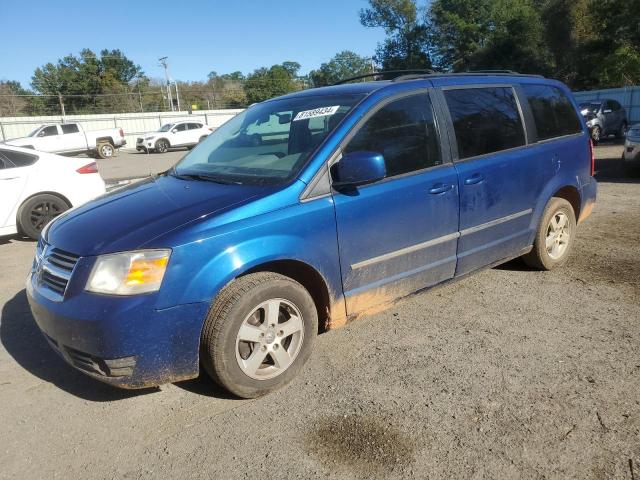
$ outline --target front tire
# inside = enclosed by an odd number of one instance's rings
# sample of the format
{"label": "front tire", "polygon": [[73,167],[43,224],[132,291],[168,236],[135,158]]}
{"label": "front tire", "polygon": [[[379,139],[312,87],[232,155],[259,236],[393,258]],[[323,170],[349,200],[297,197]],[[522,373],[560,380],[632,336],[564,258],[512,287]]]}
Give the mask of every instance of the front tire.
{"label": "front tire", "polygon": [[537,231],[532,251],[522,257],[525,263],[530,266],[539,270],[549,270],[564,265],[569,257],[576,233],[576,222],[575,215],[572,205],[564,198],[553,197],[547,204]]}
{"label": "front tire", "polygon": [[238,397],[253,398],[266,394],[285,385],[299,373],[311,353],[318,328],[318,321],[316,307],[308,291],[294,279],[270,272],[260,272],[241,277],[225,287],[217,297],[206,319],[201,339],[201,361],[208,374],[219,384]]}
{"label": "front tire", "polygon": [[165,139],[160,139],[156,141],[154,149],[156,153],[166,153],[170,147],[169,142]]}
{"label": "front tire", "polygon": [[53,219],[71,207],[60,197],[50,194],[40,194],[33,197],[24,202],[20,207],[17,214],[17,221],[20,232],[35,240],[39,238],[41,230]]}

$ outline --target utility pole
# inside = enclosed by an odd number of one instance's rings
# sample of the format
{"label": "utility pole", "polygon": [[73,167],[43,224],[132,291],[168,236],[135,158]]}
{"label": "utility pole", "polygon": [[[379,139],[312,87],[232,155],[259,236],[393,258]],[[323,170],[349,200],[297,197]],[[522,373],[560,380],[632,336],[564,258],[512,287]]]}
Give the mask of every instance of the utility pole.
{"label": "utility pole", "polygon": [[175,110],[173,103],[173,100],[171,86],[171,82],[168,70],[167,56],[159,58],[160,65],[164,67],[168,99],[171,108],[171,112]]}
{"label": "utility pole", "polygon": [[63,98],[60,92],[58,92],[58,97],[62,115],[64,122],[65,116],[65,108]]}

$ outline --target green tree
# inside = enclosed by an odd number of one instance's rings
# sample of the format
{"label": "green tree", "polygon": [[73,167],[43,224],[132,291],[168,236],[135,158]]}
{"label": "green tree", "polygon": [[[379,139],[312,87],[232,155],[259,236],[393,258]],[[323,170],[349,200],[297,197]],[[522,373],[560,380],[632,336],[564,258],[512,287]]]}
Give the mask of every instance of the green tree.
{"label": "green tree", "polygon": [[285,62],[279,65],[274,65],[269,68],[263,67],[255,70],[252,74],[248,75],[244,83],[244,90],[248,104],[260,102],[274,97],[298,90],[302,88],[301,82],[297,78],[297,72],[300,66],[297,62]]}
{"label": "green tree", "polygon": [[370,60],[351,51],[346,50],[336,54],[328,63],[322,63],[318,70],[312,70],[309,74],[311,81],[314,86],[324,86],[333,84],[341,80],[352,77],[369,73],[373,71]]}
{"label": "green tree", "polygon": [[423,20],[425,7],[419,7],[415,0],[369,0],[369,7],[360,11],[360,20],[363,26],[374,28],[383,28],[387,36],[384,42],[377,47],[375,58],[376,62],[380,64],[384,70],[413,69],[430,69],[432,64],[429,52],[429,38],[426,24]]}

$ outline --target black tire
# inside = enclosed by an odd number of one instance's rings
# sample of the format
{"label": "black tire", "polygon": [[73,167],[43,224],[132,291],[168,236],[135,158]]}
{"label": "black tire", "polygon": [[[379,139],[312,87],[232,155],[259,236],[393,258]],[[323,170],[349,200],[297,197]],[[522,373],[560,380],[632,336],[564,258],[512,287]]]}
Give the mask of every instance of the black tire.
{"label": "black tire", "polygon": [[595,145],[596,145],[601,141],[602,137],[602,130],[600,126],[596,125],[591,130],[591,138],[594,144]]}
{"label": "black tire", "polygon": [[[537,230],[532,251],[522,257],[525,263],[530,266],[539,270],[549,270],[563,265],[568,261],[576,235],[576,222],[575,213],[571,204],[563,198],[553,197],[548,203],[543,214]],[[547,241],[549,236],[553,236],[551,221],[555,217],[556,221],[564,215],[568,224],[568,237],[563,235],[566,242],[563,251],[555,256],[547,250]]]}
{"label": "black tire", "polygon": [[40,194],[27,199],[20,207],[17,214],[17,222],[20,232],[29,237],[35,240],[39,238],[42,228],[54,218],[71,207],[64,199],[52,194]]}
{"label": "black tire", "polygon": [[[242,398],[255,398],[268,393],[285,385],[297,375],[311,354],[318,329],[318,321],[316,308],[312,298],[304,287],[289,277],[270,272],[260,272],[241,277],[224,287],[213,303],[205,322],[201,339],[201,364],[214,381],[235,395]],[[262,304],[273,299],[283,300],[294,305],[302,315],[301,344],[297,350],[297,354],[290,365],[275,377],[266,379],[255,379],[247,375],[240,366],[238,333],[248,316]],[[264,361],[260,364],[261,368],[276,358],[267,353]],[[284,314],[279,310],[278,323],[282,324]],[[252,349],[262,348],[259,343],[254,343]],[[286,348],[284,342],[292,340],[282,338],[282,348]]]}
{"label": "black tire", "polygon": [[166,153],[168,150],[170,146],[168,140],[164,139],[160,139],[158,140],[157,140],[154,146],[154,148],[155,152],[160,153]]}
{"label": "black tire", "polygon": [[619,130],[616,134],[616,138],[625,138],[627,129],[627,123],[625,122],[623,122]]}
{"label": "black tire", "polygon": [[112,158],[115,154],[115,147],[109,142],[100,142],[96,148],[96,153],[99,158],[104,159]]}

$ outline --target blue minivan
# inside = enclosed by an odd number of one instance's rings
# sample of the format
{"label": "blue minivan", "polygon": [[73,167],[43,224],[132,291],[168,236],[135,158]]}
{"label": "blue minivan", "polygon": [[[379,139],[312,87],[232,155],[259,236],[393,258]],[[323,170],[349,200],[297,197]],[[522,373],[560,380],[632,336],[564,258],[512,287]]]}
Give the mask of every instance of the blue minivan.
{"label": "blue minivan", "polygon": [[214,380],[239,397],[257,397],[284,385],[297,375],[310,355],[316,335],[415,292],[521,256],[534,268],[548,270],[566,263],[576,236],[576,225],[590,214],[596,198],[592,144],[571,93],[563,83],[536,76],[494,72],[486,73],[405,75],[392,80],[352,83],[297,92],[254,105],[224,124],[168,171],[111,193],[59,216],[43,230],[26,288],[34,317],[49,343],[68,363],[99,380],[123,388],[141,388],[198,377],[201,365]]}

